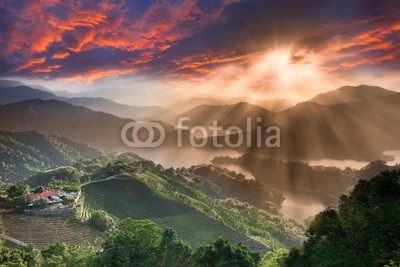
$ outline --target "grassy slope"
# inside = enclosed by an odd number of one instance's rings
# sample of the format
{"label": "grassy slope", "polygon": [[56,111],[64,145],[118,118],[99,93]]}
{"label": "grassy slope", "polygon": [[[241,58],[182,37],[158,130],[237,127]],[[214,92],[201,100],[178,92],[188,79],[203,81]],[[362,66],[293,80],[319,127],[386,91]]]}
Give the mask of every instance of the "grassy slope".
{"label": "grassy slope", "polygon": [[102,209],[119,218],[124,217],[129,212],[133,218],[140,219],[148,218],[155,221],[162,228],[170,227],[177,231],[179,237],[188,241],[195,246],[211,241],[222,235],[234,242],[241,242],[249,247],[262,253],[266,251],[266,246],[226,226],[221,222],[217,221],[194,209],[178,202],[161,196],[156,193],[139,180],[129,179],[118,179],[87,185],[83,189],[87,209]]}

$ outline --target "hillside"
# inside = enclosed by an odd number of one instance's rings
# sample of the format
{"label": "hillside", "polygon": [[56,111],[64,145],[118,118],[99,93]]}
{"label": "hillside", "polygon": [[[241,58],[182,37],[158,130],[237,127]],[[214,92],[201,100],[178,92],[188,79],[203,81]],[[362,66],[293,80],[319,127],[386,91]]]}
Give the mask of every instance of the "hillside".
{"label": "hillside", "polygon": [[[244,131],[246,128],[246,121],[248,117],[254,118],[258,117],[263,118],[272,114],[273,113],[259,106],[251,104],[244,102],[240,102],[236,104],[215,106],[211,105],[201,105],[187,111],[176,116],[175,121],[180,118],[187,117],[191,120],[184,123],[187,125],[196,126],[203,126],[207,129],[212,125],[213,121],[217,120],[219,126],[226,128],[233,125],[241,127]],[[255,120],[254,122],[253,129],[255,126]]]}
{"label": "hillside", "polygon": [[[252,117],[252,126],[260,126],[260,135],[255,128],[250,132],[244,131],[244,141],[251,135],[251,144],[249,148],[246,142],[242,142],[238,149],[244,152],[253,152],[279,159],[299,160],[310,159],[349,159],[371,161],[379,159],[386,159],[382,152],[400,149],[400,141],[397,134],[400,130],[400,93],[387,96],[379,97],[362,102],[354,102],[331,105],[322,105],[311,102],[304,102],[280,112],[263,116],[261,123],[256,123],[256,117]],[[257,137],[261,136],[261,140],[265,140],[270,136],[266,131],[267,127],[272,125],[279,126],[280,132],[280,147],[257,147]],[[226,144],[224,135],[217,138],[219,144]],[[213,138],[209,137],[207,148],[212,149],[213,145]],[[230,139],[235,144],[238,138],[236,134],[232,134]]]}
{"label": "hillside", "polygon": [[98,209],[104,210],[113,215],[119,218],[124,218],[128,212],[135,219],[150,219],[156,222],[158,226],[164,229],[168,227],[173,228],[181,238],[188,241],[195,246],[211,241],[222,235],[227,237],[233,243],[241,242],[253,250],[264,253],[267,249],[264,245],[226,226],[221,222],[215,220],[205,215],[190,207],[176,201],[160,196],[140,181],[128,178],[126,179],[121,178],[92,184],[83,187],[86,208],[89,210]]}
{"label": "hillside", "polygon": [[102,154],[102,152],[92,147],[85,144],[75,142],[67,138],[54,135],[46,135],[35,131],[31,132],[10,132],[0,131],[0,177],[2,180],[17,181],[29,177],[37,172],[63,165],[68,165],[82,158],[93,158]]}
{"label": "hillside", "polygon": [[27,216],[20,214],[3,214],[2,216],[5,233],[8,236],[14,238],[27,244],[32,244],[39,249],[56,242],[63,242],[74,245],[89,244],[95,235],[92,229],[74,217],[74,215],[52,216]]}
{"label": "hillside", "polygon": [[16,86],[0,87],[0,105],[2,105],[19,102],[30,99],[44,99],[42,100],[56,99],[57,97],[56,95],[50,92],[47,92],[39,90],[23,85],[21,86]]}
{"label": "hillside", "polygon": [[319,94],[315,97],[308,101],[324,105],[330,105],[342,103],[355,102],[361,102],[375,98],[380,97],[396,94],[396,92],[388,90],[378,86],[359,85],[361,86],[344,86],[338,89],[324,93]]}
{"label": "hillside", "polygon": [[32,99],[37,99],[48,100],[53,99],[69,103],[75,106],[85,107],[95,111],[99,111],[115,115],[116,116],[124,118],[130,118],[136,120],[159,120],[171,116],[171,112],[168,111],[157,106],[133,106],[121,104],[109,99],[98,97],[74,97],[70,98],[66,97],[60,97],[43,86],[31,85],[26,85],[20,82],[9,80],[0,80],[0,105],[10,104]]}
{"label": "hillside", "polygon": [[94,143],[120,143],[120,133],[121,129],[124,125],[133,120],[127,119],[123,119],[106,113],[98,112],[82,107],[77,107],[65,102],[54,100],[47,100],[33,99],[11,104],[0,106],[0,129],[11,131],[22,131],[37,130],[46,133],[52,133],[67,137],[78,141]]}
{"label": "hillside", "polygon": [[[64,175],[57,170],[47,172],[42,175],[33,176],[26,181],[29,184],[46,186],[50,181],[45,177],[53,177],[54,182],[67,184],[72,180],[82,183],[99,180],[97,182],[83,186],[86,207],[88,211],[103,209],[116,217],[123,218],[129,213],[135,218],[149,218],[159,223],[164,227],[169,226],[180,232],[195,244],[197,239],[210,240],[221,234],[225,234],[236,240],[243,239],[260,248],[264,247],[277,248],[299,244],[302,237],[302,228],[294,222],[285,220],[279,211],[283,198],[280,192],[252,181],[246,180],[236,173],[223,168],[208,166],[204,165],[187,169],[164,169],[162,166],[127,155],[120,155],[115,158],[111,157],[97,158],[93,160],[83,160],[73,165],[70,174]],[[201,235],[191,238],[189,234],[192,231],[201,231]],[[111,176],[124,177],[124,179],[113,179],[104,181],[100,180]],[[257,193],[248,196],[249,191]],[[185,223],[193,219],[193,224]],[[207,229],[212,224],[213,230]]]}
{"label": "hillside", "polygon": [[156,106],[133,106],[121,104],[109,99],[104,98],[100,97],[75,97],[73,98],[59,98],[61,100],[76,106],[80,106],[88,108],[94,111],[99,111],[112,114],[119,117],[124,118],[130,118],[136,120],[161,120],[164,118],[171,116],[171,112],[165,110],[160,107]]}
{"label": "hillside", "polygon": [[288,153],[293,158],[346,158],[370,160],[374,160],[381,158],[383,151],[399,149],[400,143],[397,134],[400,130],[400,94],[395,94],[390,96],[373,99],[360,103],[344,103],[333,105],[322,105],[310,102],[301,103],[284,111],[280,112],[275,115],[273,120],[275,124],[286,127],[292,131],[287,133],[282,144],[286,144],[280,150]]}

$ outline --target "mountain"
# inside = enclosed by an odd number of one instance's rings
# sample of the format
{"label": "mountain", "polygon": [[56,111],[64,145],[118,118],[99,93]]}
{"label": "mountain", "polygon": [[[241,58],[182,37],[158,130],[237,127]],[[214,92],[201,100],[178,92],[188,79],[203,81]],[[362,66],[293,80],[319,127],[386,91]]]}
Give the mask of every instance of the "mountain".
{"label": "mountain", "polygon": [[13,87],[20,86],[24,85],[24,83],[17,81],[12,80],[8,80],[0,79],[0,87]]}
{"label": "mountain", "polygon": [[104,144],[111,143],[121,143],[120,133],[123,126],[132,120],[128,119],[124,119],[105,113],[94,111],[87,108],[74,106],[68,103],[56,100],[49,100],[33,99],[16,103],[0,106],[0,129],[11,131],[22,131],[37,130],[46,133],[51,133],[56,134],[80,141],[92,143],[100,143]]}
{"label": "mountain", "polygon": [[124,118],[129,118],[142,121],[143,120],[158,120],[173,116],[171,112],[156,106],[133,106],[121,104],[109,99],[98,97],[76,97],[70,98],[64,97],[60,97],[53,93],[48,89],[42,86],[32,85],[28,86],[16,81],[0,80],[0,105],[9,104],[31,99],[40,99],[45,100],[54,99],[70,103],[71,105],[86,107],[95,111],[99,111],[112,114]]}
{"label": "mountain", "polygon": [[[284,99],[279,99],[281,98],[278,99],[268,99],[255,101],[254,104],[260,105],[262,107],[271,111],[277,112],[291,107],[298,103],[292,100]],[[249,100],[245,102],[254,103],[250,100]]]}
{"label": "mountain", "polygon": [[60,98],[64,101],[76,106],[80,106],[88,108],[95,111],[99,111],[112,114],[124,118],[131,118],[139,121],[154,120],[161,120],[172,115],[172,113],[157,106],[133,106],[121,104],[109,99],[107,99],[100,97],[76,97],[72,98]]}
{"label": "mountain", "polygon": [[[251,104],[245,102],[241,102],[236,104],[215,106],[211,105],[201,105],[194,108],[175,117],[175,122],[180,118],[187,117],[191,119],[184,124],[194,126],[202,126],[207,129],[212,125],[213,121],[217,120],[219,126],[226,128],[230,126],[239,126],[243,130],[247,130],[246,126],[247,118],[263,118],[272,114],[273,113],[259,106]],[[255,127],[255,119],[252,126]]]}
{"label": "mountain", "polygon": [[396,133],[400,132],[400,93],[388,96],[378,97],[367,101],[355,103],[344,103],[333,105],[321,105],[316,103],[310,102],[301,103],[275,115],[272,123],[292,129],[294,131],[287,138],[287,145],[283,149],[293,156],[296,154],[301,155],[305,158],[345,158],[375,160],[373,159],[381,158],[384,151],[398,149],[400,148],[400,141]]}
{"label": "mountain", "polygon": [[57,97],[56,95],[50,92],[47,92],[39,90],[23,85],[19,85],[17,86],[12,86],[0,87],[0,105],[14,103],[30,99],[34,99],[39,98],[45,100],[52,99],[56,99]]}
{"label": "mountain", "polygon": [[192,97],[194,98],[184,99],[177,101],[168,106],[167,108],[178,114],[181,113],[185,112],[198,106],[203,105],[218,106],[231,104],[230,101],[226,100],[219,99],[212,97]]}
{"label": "mountain", "polygon": [[35,131],[23,132],[6,132],[0,130],[0,180],[17,181],[29,177],[37,172],[63,165],[68,165],[81,158],[93,158],[102,154],[102,152],[88,145],[75,142],[67,138],[54,135],[47,135]]}
{"label": "mountain", "polygon": [[342,103],[355,102],[361,102],[372,99],[377,97],[381,97],[396,94],[396,92],[388,90],[378,86],[359,85],[361,86],[344,86],[338,89],[324,93],[318,95],[309,101],[323,105],[329,105]]}
{"label": "mountain", "polygon": [[201,105],[208,105],[215,106],[230,105],[238,103],[243,102],[259,106],[270,111],[274,111],[274,112],[286,109],[296,104],[296,102],[291,100],[285,99],[258,99],[242,97],[224,97],[223,99],[214,97],[193,97],[195,98],[186,99],[176,102],[168,107],[168,109],[173,111],[176,113],[181,113],[189,110]]}
{"label": "mountain", "polygon": [[[262,122],[256,124],[260,131],[260,136],[257,129],[252,128],[252,132],[248,132],[240,119],[234,120],[238,115],[232,115],[232,119],[226,121],[240,126],[243,131],[244,141],[251,139],[249,147],[245,141],[236,149],[246,152],[253,152],[277,158],[294,160],[299,159],[338,159],[373,160],[386,158],[382,153],[386,151],[400,149],[400,141],[396,133],[400,132],[400,93],[379,97],[362,102],[352,102],[333,105],[323,105],[312,102],[304,102],[283,111],[271,114],[267,113],[262,117]],[[257,146],[257,140],[265,140],[272,135],[266,132],[269,126],[278,126],[280,130],[280,147],[273,147]],[[194,121],[200,125],[208,123],[216,116],[207,108],[202,114],[206,119]],[[227,136],[218,136],[216,141],[225,147]],[[239,137],[235,134],[231,134],[229,138],[232,143],[236,144]],[[208,137],[206,148],[213,148],[213,137]],[[251,117],[253,127],[256,119],[254,115],[246,114]],[[187,122],[185,126],[191,125]]]}

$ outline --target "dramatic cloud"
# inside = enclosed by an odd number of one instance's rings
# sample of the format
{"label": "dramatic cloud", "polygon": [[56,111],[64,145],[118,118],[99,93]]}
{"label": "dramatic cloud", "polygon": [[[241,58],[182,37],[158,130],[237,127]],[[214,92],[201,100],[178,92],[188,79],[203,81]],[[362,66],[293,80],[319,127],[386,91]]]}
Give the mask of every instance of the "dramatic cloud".
{"label": "dramatic cloud", "polygon": [[135,71],[145,63],[157,58],[159,53],[166,50],[180,41],[206,28],[220,20],[224,9],[235,1],[216,1],[211,4],[201,4],[194,0],[182,1],[157,1],[148,5],[141,14],[135,14],[136,3],[140,6],[140,1],[133,2],[132,7],[121,1],[105,1],[95,4],[82,1],[8,1],[1,3],[1,25],[4,30],[1,35],[0,54],[2,58],[2,75],[18,74],[35,76],[44,72],[48,78],[82,75],[100,72],[111,73],[119,69],[123,72],[127,70]]}
{"label": "dramatic cloud", "polygon": [[326,0],[295,1],[251,0],[178,0],[133,1],[113,0],[107,1],[63,0],[7,1],[0,2],[0,76],[42,79],[63,79],[71,81],[79,80],[88,82],[109,77],[134,74],[151,79],[166,79],[175,84],[196,81],[200,89],[209,88],[245,94],[246,91],[257,95],[285,90],[294,90],[298,93],[304,93],[304,87],[313,87],[317,81],[320,87],[331,84],[375,82],[362,77],[375,77],[378,84],[393,87],[400,86],[399,79],[392,76],[400,66],[400,2],[395,0]]}

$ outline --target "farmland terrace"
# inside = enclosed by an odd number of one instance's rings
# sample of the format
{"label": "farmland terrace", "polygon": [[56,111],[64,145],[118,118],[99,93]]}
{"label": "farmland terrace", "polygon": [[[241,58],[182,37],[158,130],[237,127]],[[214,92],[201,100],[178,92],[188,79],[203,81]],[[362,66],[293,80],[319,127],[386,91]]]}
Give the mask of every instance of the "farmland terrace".
{"label": "farmland terrace", "polygon": [[38,248],[42,248],[55,242],[63,242],[76,245],[81,244],[88,244],[92,236],[92,230],[82,222],[75,218],[74,214],[59,216],[28,216],[20,214],[2,214],[5,231],[5,235],[14,238],[27,244],[33,244]]}

